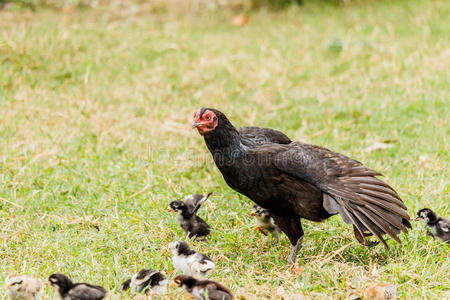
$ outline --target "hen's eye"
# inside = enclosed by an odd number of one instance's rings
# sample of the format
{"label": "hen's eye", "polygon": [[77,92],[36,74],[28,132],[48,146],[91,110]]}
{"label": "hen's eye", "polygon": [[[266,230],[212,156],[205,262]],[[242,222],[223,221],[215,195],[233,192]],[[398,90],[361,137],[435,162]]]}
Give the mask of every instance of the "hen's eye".
{"label": "hen's eye", "polygon": [[206,117],[206,120],[210,121],[208,120],[210,120],[210,116],[208,114]]}

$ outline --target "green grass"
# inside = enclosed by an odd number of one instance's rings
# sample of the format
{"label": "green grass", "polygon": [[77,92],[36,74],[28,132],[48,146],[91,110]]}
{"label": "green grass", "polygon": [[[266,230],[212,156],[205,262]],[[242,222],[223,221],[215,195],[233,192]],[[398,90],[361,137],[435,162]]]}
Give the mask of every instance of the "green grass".
{"label": "green grass", "polygon": [[[117,294],[120,283],[141,267],[164,269],[172,279],[175,274],[166,247],[169,242],[184,237],[172,214],[166,211],[169,202],[189,193],[215,191],[214,197],[199,212],[214,228],[208,244],[196,242],[194,247],[211,256],[218,264],[211,277],[230,287],[238,296],[255,299],[301,294],[315,298],[343,298],[373,284],[385,282],[397,284],[400,298],[442,299],[450,295],[450,270],[449,247],[426,236],[424,226],[415,223],[409,235],[402,235],[402,245],[389,241],[389,251],[380,246],[367,250],[356,243],[350,227],[336,216],[323,223],[304,222],[305,237],[296,268],[288,270],[286,262],[290,246],[285,236],[279,243],[263,237],[253,230],[254,222],[248,215],[252,202],[227,187],[199,135],[188,127],[196,108],[208,106],[215,107],[226,113],[235,125],[256,125],[279,129],[295,139],[325,146],[348,155],[385,174],[385,180],[394,186],[405,201],[412,217],[420,207],[431,207],[444,216],[449,216],[450,116],[449,1],[385,1],[339,6],[306,2],[304,6],[277,12],[260,11],[250,14],[250,24],[239,28],[231,26],[231,15],[226,12],[179,16],[90,9],[78,11],[0,11],[0,269],[0,281],[10,272],[26,273],[43,278],[56,271],[67,273],[76,280],[100,284]],[[392,147],[369,152],[365,148],[382,141],[392,141]],[[168,299],[181,297],[183,290],[170,289]]]}

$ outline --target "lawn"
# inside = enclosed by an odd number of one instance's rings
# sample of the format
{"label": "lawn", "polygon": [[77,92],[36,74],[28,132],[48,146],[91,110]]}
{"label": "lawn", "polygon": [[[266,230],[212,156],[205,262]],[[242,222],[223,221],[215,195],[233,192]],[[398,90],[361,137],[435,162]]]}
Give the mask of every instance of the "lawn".
{"label": "lawn", "polygon": [[[278,11],[251,11],[249,24],[238,28],[230,23],[234,13],[226,10],[196,14],[154,13],[136,10],[70,9],[7,10],[0,12],[0,282],[11,272],[25,273],[44,278],[55,272],[65,272],[76,280],[99,284],[118,295],[120,283],[140,268],[147,267],[165,270],[171,279],[175,274],[167,248],[168,242],[185,237],[173,214],[167,211],[168,203],[187,194],[214,191],[212,198],[200,210],[200,214],[214,229],[208,243],[196,242],[190,244],[215,260],[217,268],[210,277],[221,282],[246,299],[299,299],[301,295],[314,298],[344,298],[373,284],[386,282],[398,285],[398,296],[407,299],[441,299],[450,297],[450,262],[449,247],[427,236],[423,224],[415,222],[409,234],[401,236],[402,245],[390,240],[388,251],[380,245],[368,250],[356,242],[351,228],[336,216],[322,223],[304,222],[305,238],[296,266],[289,268],[286,262],[291,246],[284,235],[279,243],[254,231],[255,222],[248,214],[253,202],[228,188],[201,138],[190,126],[194,111],[201,107],[214,107],[223,111],[235,125],[253,125],[280,129],[293,139],[321,145],[355,158],[385,175],[385,180],[398,190],[412,218],[421,207],[430,207],[440,214],[449,217],[450,205],[450,71],[450,1],[415,1],[375,1],[338,6],[319,1],[306,1],[304,6]],[[178,299],[185,293],[172,287],[165,299]],[[53,298],[53,291],[47,287],[46,294]],[[378,142],[387,147],[373,149]]]}

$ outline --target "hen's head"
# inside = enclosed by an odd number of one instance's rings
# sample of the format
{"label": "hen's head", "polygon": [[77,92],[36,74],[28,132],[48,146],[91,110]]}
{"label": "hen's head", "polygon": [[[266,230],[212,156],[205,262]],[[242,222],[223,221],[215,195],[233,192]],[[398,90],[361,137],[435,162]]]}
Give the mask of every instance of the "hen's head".
{"label": "hen's head", "polygon": [[192,123],[192,127],[197,129],[200,134],[203,135],[209,132],[211,132],[217,128],[221,119],[227,119],[220,111],[214,109],[208,108],[202,108],[197,110],[194,114],[194,118]]}

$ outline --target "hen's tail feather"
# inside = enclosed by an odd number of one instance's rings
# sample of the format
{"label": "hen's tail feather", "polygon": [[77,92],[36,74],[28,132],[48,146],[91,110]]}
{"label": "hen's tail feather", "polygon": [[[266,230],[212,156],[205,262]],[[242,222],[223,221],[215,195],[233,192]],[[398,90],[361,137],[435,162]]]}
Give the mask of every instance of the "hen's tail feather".
{"label": "hen's tail feather", "polygon": [[408,220],[410,218],[409,217],[406,211],[399,207],[389,202],[381,200],[382,199],[372,197],[364,194],[359,194],[360,197],[370,203],[376,206],[380,207],[397,215]]}
{"label": "hen's tail feather", "polygon": [[373,213],[369,210],[362,209],[361,207],[356,208],[374,223],[381,229],[383,233],[386,233],[399,243],[401,242],[397,235],[394,231],[385,220],[384,220],[377,215]]}
{"label": "hen's tail feather", "polygon": [[407,233],[407,229],[405,225],[403,224],[401,220],[403,220],[402,218],[395,215],[385,210],[381,212],[371,205],[368,204],[364,207],[370,210],[377,215],[382,218],[391,225],[399,230],[403,231],[403,232]]}
{"label": "hen's tail feather", "polygon": [[344,217],[343,215],[343,219],[352,224],[355,225],[356,229],[357,229],[361,236],[364,236],[364,232],[370,231],[359,221],[359,220],[353,213],[353,209],[346,206],[349,206],[341,198],[337,197],[337,201],[339,204],[341,209],[340,213],[341,212],[346,216]]}
{"label": "hen's tail feather", "polygon": [[[388,185],[382,181],[374,177],[367,176],[365,177],[350,177],[342,179],[342,182],[349,186],[353,187],[357,193],[364,194],[371,196],[394,203],[401,207],[401,208],[406,209],[406,207],[403,202],[395,191]],[[361,183],[361,178],[370,178],[369,180],[365,180]]]}
{"label": "hen's tail feather", "polygon": [[388,185],[382,181],[376,178],[368,176],[353,178],[346,178],[342,180],[346,184],[343,186],[328,186],[329,192],[333,200],[337,202],[339,206],[339,212],[347,223],[352,223],[362,237],[365,233],[370,232],[374,235],[388,248],[387,244],[383,237],[386,234],[393,238],[396,242],[401,242],[397,235],[402,231],[407,233],[407,227],[410,227],[409,220],[409,216],[406,211],[406,207],[396,192]]}
{"label": "hen's tail feather", "polygon": [[[352,182],[359,185],[364,183],[366,184],[378,186],[382,186],[387,188],[391,190],[396,193],[394,189],[390,186],[381,180],[375,177],[369,176],[362,176],[358,177],[349,177],[347,180],[350,182]],[[345,180],[344,178],[343,182]]]}
{"label": "hen's tail feather", "polygon": [[[360,166],[355,166],[352,168],[351,169],[350,173],[348,173],[352,178],[362,176],[382,176],[382,174],[376,171],[372,170],[368,168],[363,165],[358,165]],[[360,164],[359,162],[358,164]]]}
{"label": "hen's tail feather", "polygon": [[[391,189],[386,187],[382,185],[377,185],[362,183],[359,184],[359,185],[362,189],[363,190],[369,190],[374,191],[381,192],[385,194],[388,194],[400,200],[401,200],[397,193]],[[401,202],[400,206],[404,206],[404,204],[405,203]]]}
{"label": "hen's tail feather", "polygon": [[365,227],[381,241],[386,248],[388,248],[388,246],[386,242],[383,238],[382,236],[384,233],[381,229],[363,214],[362,214],[357,210],[356,209],[353,213]]}
{"label": "hen's tail feather", "polygon": [[387,201],[393,203],[397,205],[403,209],[407,209],[406,208],[403,202],[397,197],[392,196],[391,194],[385,193],[380,192],[367,189],[361,189],[360,192],[360,194],[365,194],[365,195],[377,198],[381,200]]}
{"label": "hen's tail feather", "polygon": [[409,223],[409,219],[402,219],[402,224],[411,229],[412,227],[410,221]]}

